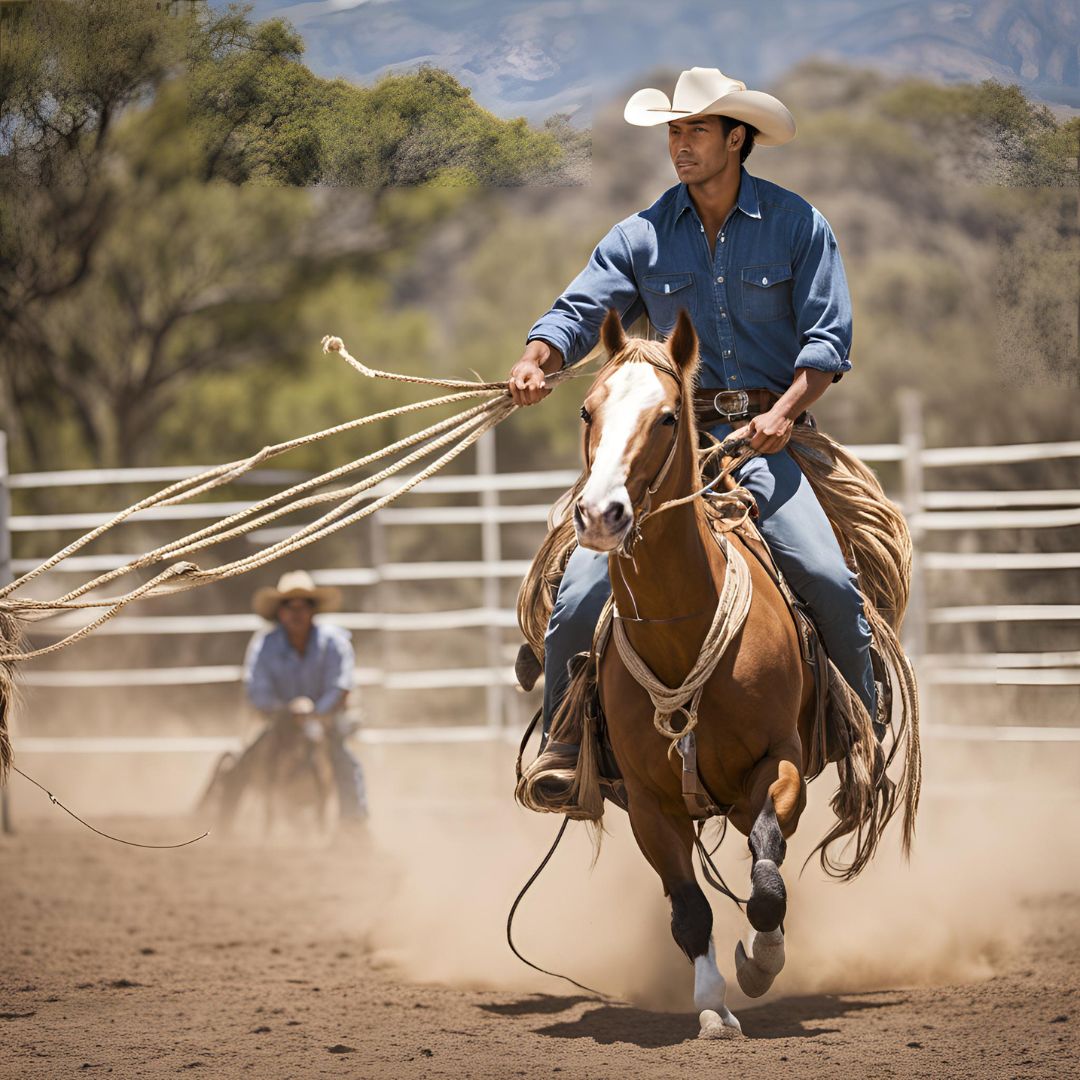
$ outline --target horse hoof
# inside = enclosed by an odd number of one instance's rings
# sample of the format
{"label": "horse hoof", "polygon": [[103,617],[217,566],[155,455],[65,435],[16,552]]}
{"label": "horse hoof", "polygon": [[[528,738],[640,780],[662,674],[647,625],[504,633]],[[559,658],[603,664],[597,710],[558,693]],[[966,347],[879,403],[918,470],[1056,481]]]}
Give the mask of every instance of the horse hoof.
{"label": "horse hoof", "polygon": [[743,943],[739,941],[736,947],[735,959],[737,980],[741,989],[746,996],[753,999],[763,996],[770,988],[774,980],[772,975],[764,972],[747,956]]}
{"label": "horse hoof", "polygon": [[786,911],[786,889],[779,870],[774,861],[759,858],[755,863],[751,874],[752,890],[746,909],[748,921],[755,930],[766,932],[775,930],[783,922]]}
{"label": "horse hoof", "polygon": [[714,1010],[706,1009],[699,1014],[700,1031],[697,1038],[704,1039],[727,1039],[738,1038],[742,1036],[741,1027],[736,1017],[729,1011],[725,1010],[726,1016],[722,1016]]}
{"label": "horse hoof", "polygon": [[751,951],[749,955],[742,942],[737,943],[735,953],[736,974],[740,987],[747,996],[753,998],[760,997],[770,989],[777,974],[783,969],[785,961],[784,941],[782,932],[778,930],[770,934],[755,932],[751,939]]}

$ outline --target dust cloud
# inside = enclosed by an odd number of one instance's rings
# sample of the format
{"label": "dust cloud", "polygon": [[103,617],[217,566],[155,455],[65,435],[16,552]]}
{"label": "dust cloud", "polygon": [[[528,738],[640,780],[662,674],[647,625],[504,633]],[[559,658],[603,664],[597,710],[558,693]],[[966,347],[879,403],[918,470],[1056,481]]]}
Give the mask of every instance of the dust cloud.
{"label": "dust cloud", "polygon": [[[1019,950],[1039,911],[1034,899],[1080,888],[1079,797],[1074,780],[1080,749],[1076,744],[974,744],[925,739],[926,784],[913,858],[905,865],[892,832],[864,877],[847,885],[828,881],[814,860],[800,876],[799,868],[828,823],[829,774],[812,784],[810,804],[782,868],[789,893],[787,966],[769,996],[964,982],[988,978]],[[375,964],[416,983],[574,995],[579,990],[525,968],[507,949],[504,924],[512,901],[553,840],[560,818],[527,813],[512,802],[513,754],[508,745],[363,746],[373,814],[366,840],[351,846],[325,839],[306,843],[303,859],[312,896],[331,890],[340,897],[334,912],[335,929],[362,943]],[[585,826],[572,824],[562,845],[517,912],[514,937],[522,953],[538,964],[644,1008],[691,1011],[692,971],[670,937],[668,907],[658,880],[634,844],[624,814],[611,809],[598,862]],[[212,757],[177,754],[167,760],[119,754],[108,759],[27,753],[18,762],[89,819],[105,814],[115,824],[129,814],[142,839],[174,842],[193,819],[147,821],[147,816],[190,811],[208,774]],[[717,954],[735,1007],[743,1002],[734,979],[733,949],[749,926],[731,902],[713,893]],[[749,859],[744,838],[731,830],[717,861],[736,893],[748,888]],[[17,776],[14,790],[16,821],[59,813]],[[255,832],[243,842],[256,851],[269,844]],[[212,836],[202,844],[240,843]]]}
{"label": "dust cloud", "polygon": [[[810,804],[783,866],[789,901],[787,922],[788,962],[771,995],[869,990],[890,987],[985,980],[1020,947],[1037,917],[1037,898],[1080,887],[1080,838],[1075,827],[1080,799],[1061,758],[1080,754],[1073,746],[983,746],[927,740],[926,783],[914,854],[906,864],[892,830],[871,868],[852,884],[827,880],[814,859],[800,875],[802,863],[829,822],[830,774],[812,784]],[[530,815],[510,802],[510,760],[478,763],[457,747],[451,772],[462,785],[457,799],[449,789],[430,811],[377,815],[374,831],[389,873],[387,905],[369,923],[376,956],[410,979],[467,988],[526,989],[573,994],[573,988],[529,971],[512,956],[504,941],[504,924],[511,902],[554,838],[559,819]],[[634,844],[624,814],[610,810],[601,855],[594,868],[586,827],[574,824],[548,868],[524,900],[514,923],[517,946],[533,962],[646,1008],[692,1010],[691,971],[669,935],[669,910],[658,880]],[[735,942],[749,931],[744,917],[729,901],[713,893],[714,938],[733,1001],[740,1001],[732,960]],[[730,830],[717,863],[738,894],[748,888],[749,857],[743,837]]]}

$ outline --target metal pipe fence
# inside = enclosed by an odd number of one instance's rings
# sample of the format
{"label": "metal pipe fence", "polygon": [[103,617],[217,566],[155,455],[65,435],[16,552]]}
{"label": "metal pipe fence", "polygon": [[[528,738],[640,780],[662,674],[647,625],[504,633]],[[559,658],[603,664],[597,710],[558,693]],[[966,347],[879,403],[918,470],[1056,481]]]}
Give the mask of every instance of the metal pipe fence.
{"label": "metal pipe fence", "polygon": [[[382,723],[364,729],[360,737],[372,741],[502,739],[519,715],[503,631],[517,625],[514,611],[500,604],[500,583],[521,578],[529,560],[504,558],[503,527],[533,526],[539,541],[554,493],[570,487],[577,475],[574,470],[498,473],[494,432],[481,439],[475,474],[433,477],[416,494],[476,497],[476,505],[392,507],[371,518],[372,566],[323,567],[312,572],[317,583],[373,589],[374,609],[336,614],[330,618],[346,628],[377,633],[383,644],[374,651],[379,663],[357,671],[357,686],[388,692],[481,688],[486,698],[485,724],[433,728],[395,727]],[[1015,530],[1037,538],[1041,531],[1080,526],[1080,489],[926,491],[927,474],[954,466],[985,467],[1080,457],[1080,441],[979,447],[927,448],[923,445],[920,404],[912,394],[900,397],[902,437],[898,443],[850,447],[868,464],[899,463],[902,482],[900,496],[916,542],[915,575],[905,637],[924,683],[935,686],[1080,686],[1080,652],[1059,649],[1043,653],[930,654],[926,645],[932,627],[1017,622],[1080,624],[1080,594],[1052,604],[934,605],[927,575],[1008,571],[1042,571],[1070,579],[1069,571],[1080,567],[1080,551],[928,551],[929,536],[961,532],[975,538],[989,531]],[[93,487],[170,482],[202,471],[199,467],[87,470],[9,475],[0,440],[0,580],[36,567],[40,553],[26,554],[28,536],[86,530],[110,518],[110,512],[11,514],[11,493],[61,487]],[[238,664],[208,664],[149,668],[30,670],[23,675],[27,686],[60,690],[236,684],[243,671]],[[389,636],[433,632],[475,632],[481,666],[394,671],[387,661]],[[98,635],[129,636],[251,634],[263,624],[247,612],[207,615],[122,615],[101,627]],[[478,529],[477,559],[394,561],[387,556],[391,531],[400,526],[425,527],[436,537],[446,528]],[[474,582],[480,586],[481,606],[417,612],[394,612],[394,586],[402,582]],[[204,747],[215,739],[71,739],[26,736],[19,748],[34,752],[127,752]],[[978,729],[968,726],[929,725],[929,733],[946,738],[1078,741],[1078,728]],[[217,519],[251,504],[236,501],[158,508],[135,515],[123,524]],[[51,573],[89,574],[122,565],[131,556],[108,553],[74,556]],[[81,626],[81,617],[67,615],[35,625],[34,635],[43,639]],[[268,470],[244,478],[251,485],[292,483],[305,477],[296,471]],[[526,504],[506,504],[503,494],[528,492],[542,497]],[[251,535],[256,543],[278,538],[291,530],[267,529]],[[21,537],[22,557],[11,559],[12,536]],[[385,492],[376,487],[368,495],[373,500]]]}

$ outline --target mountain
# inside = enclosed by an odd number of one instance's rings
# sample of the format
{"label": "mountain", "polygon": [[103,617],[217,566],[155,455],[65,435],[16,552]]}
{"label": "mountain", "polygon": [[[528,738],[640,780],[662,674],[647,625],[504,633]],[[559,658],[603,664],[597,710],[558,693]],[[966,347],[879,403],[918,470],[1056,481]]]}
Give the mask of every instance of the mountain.
{"label": "mountain", "polygon": [[590,121],[593,102],[605,102],[638,80],[641,72],[701,65],[716,66],[753,86],[764,86],[800,60],[816,55],[878,69],[950,81],[976,81],[988,78],[1021,85],[1028,94],[1069,110],[1080,107],[1080,8],[1068,0],[989,0],[967,3],[950,0],[773,0],[727,0],[723,4],[696,0],[504,0],[254,0],[254,17],[285,16],[307,41],[307,64],[318,74],[367,84],[382,74],[427,63],[446,68],[472,89],[477,101],[497,114],[539,121],[556,111],[570,112],[580,123]]}

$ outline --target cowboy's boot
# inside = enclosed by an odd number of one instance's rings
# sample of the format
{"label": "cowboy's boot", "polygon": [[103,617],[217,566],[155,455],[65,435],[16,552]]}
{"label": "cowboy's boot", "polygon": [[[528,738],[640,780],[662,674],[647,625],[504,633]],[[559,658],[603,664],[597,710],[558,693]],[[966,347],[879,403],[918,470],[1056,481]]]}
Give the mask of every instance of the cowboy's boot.
{"label": "cowboy's boot", "polygon": [[557,810],[568,805],[581,747],[577,744],[549,741],[544,745],[529,771],[533,777],[532,788],[536,796],[551,810]]}
{"label": "cowboy's boot", "polygon": [[[548,812],[561,812],[572,806],[572,794],[580,750],[580,743],[552,740],[550,730],[542,733],[540,749],[536,758],[527,768],[517,786],[517,799],[530,809]],[[579,674],[583,666],[589,663],[589,653],[580,653],[570,661],[571,682]],[[569,725],[575,731],[580,731],[580,724]]]}

